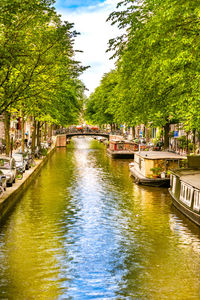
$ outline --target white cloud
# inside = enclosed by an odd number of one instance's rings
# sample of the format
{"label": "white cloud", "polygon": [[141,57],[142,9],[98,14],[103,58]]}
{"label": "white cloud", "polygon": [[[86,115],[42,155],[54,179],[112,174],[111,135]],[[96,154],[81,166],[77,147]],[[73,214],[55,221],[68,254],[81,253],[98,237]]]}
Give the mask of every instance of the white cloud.
{"label": "white cloud", "polygon": [[109,59],[112,53],[104,53],[108,47],[108,40],[120,34],[117,27],[111,26],[109,22],[105,22],[111,12],[115,10],[118,0],[106,0],[106,1],[95,6],[86,7],[82,8],[78,8],[75,10],[71,10],[63,9],[58,11],[61,15],[61,19],[71,22],[75,24],[74,29],[82,34],[77,36],[75,40],[75,49],[84,51],[84,53],[77,53],[75,58],[81,61],[84,66],[88,65],[92,66],[87,70],[85,71],[83,75],[81,75],[81,79],[89,90],[90,91],[86,94],[90,94],[99,84],[102,77],[104,73],[109,72],[114,66],[114,61]]}

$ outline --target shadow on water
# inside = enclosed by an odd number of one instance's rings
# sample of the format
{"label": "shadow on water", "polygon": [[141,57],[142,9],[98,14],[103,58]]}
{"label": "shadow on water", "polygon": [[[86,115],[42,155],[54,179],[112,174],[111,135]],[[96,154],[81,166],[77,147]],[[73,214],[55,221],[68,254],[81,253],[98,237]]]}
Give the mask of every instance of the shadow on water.
{"label": "shadow on water", "polygon": [[130,176],[128,164],[131,160],[113,160],[107,156],[105,146],[89,138],[74,138],[72,144],[66,149],[58,149],[41,171],[39,177],[34,181],[23,195],[5,224],[1,227],[0,240],[0,299],[127,299],[199,299],[200,268],[200,258],[199,254],[200,242],[199,228],[192,225],[174,210],[167,189],[146,187],[136,185]]}

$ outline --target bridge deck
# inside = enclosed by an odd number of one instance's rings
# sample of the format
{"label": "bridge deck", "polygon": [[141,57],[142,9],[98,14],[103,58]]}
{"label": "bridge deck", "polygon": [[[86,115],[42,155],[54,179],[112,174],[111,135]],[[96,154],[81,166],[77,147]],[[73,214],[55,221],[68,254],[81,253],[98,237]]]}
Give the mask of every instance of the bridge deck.
{"label": "bridge deck", "polygon": [[109,138],[109,134],[104,132],[70,132],[65,134],[66,136],[66,137],[81,136],[101,136],[107,138]]}

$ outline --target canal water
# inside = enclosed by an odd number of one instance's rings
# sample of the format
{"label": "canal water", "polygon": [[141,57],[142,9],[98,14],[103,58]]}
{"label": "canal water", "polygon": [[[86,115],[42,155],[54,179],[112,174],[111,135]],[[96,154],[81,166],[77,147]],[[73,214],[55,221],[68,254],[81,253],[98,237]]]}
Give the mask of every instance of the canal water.
{"label": "canal water", "polygon": [[172,207],[167,188],[150,188],[135,185],[130,177],[128,166],[129,160],[113,160],[107,156],[104,146],[89,138],[75,138],[73,147],[67,149],[58,149],[43,168],[38,176],[24,193],[5,223],[1,225],[0,238],[0,299],[93,299],[200,299],[200,230]]}

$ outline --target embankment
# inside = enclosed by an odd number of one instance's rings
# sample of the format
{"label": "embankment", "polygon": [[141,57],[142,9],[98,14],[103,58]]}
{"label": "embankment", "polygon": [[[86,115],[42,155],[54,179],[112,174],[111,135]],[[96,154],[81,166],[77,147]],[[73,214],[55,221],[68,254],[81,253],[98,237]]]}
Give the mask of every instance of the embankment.
{"label": "embankment", "polygon": [[20,198],[21,195],[31,182],[38,173],[42,167],[47,161],[50,156],[52,155],[56,148],[56,144],[54,143],[52,147],[49,150],[47,156],[43,157],[43,159],[37,160],[35,161],[36,165],[30,169],[25,172],[23,176],[23,179],[19,180],[16,180],[12,187],[7,188],[3,196],[0,200],[0,222],[2,222],[9,211],[10,212],[16,203]]}

